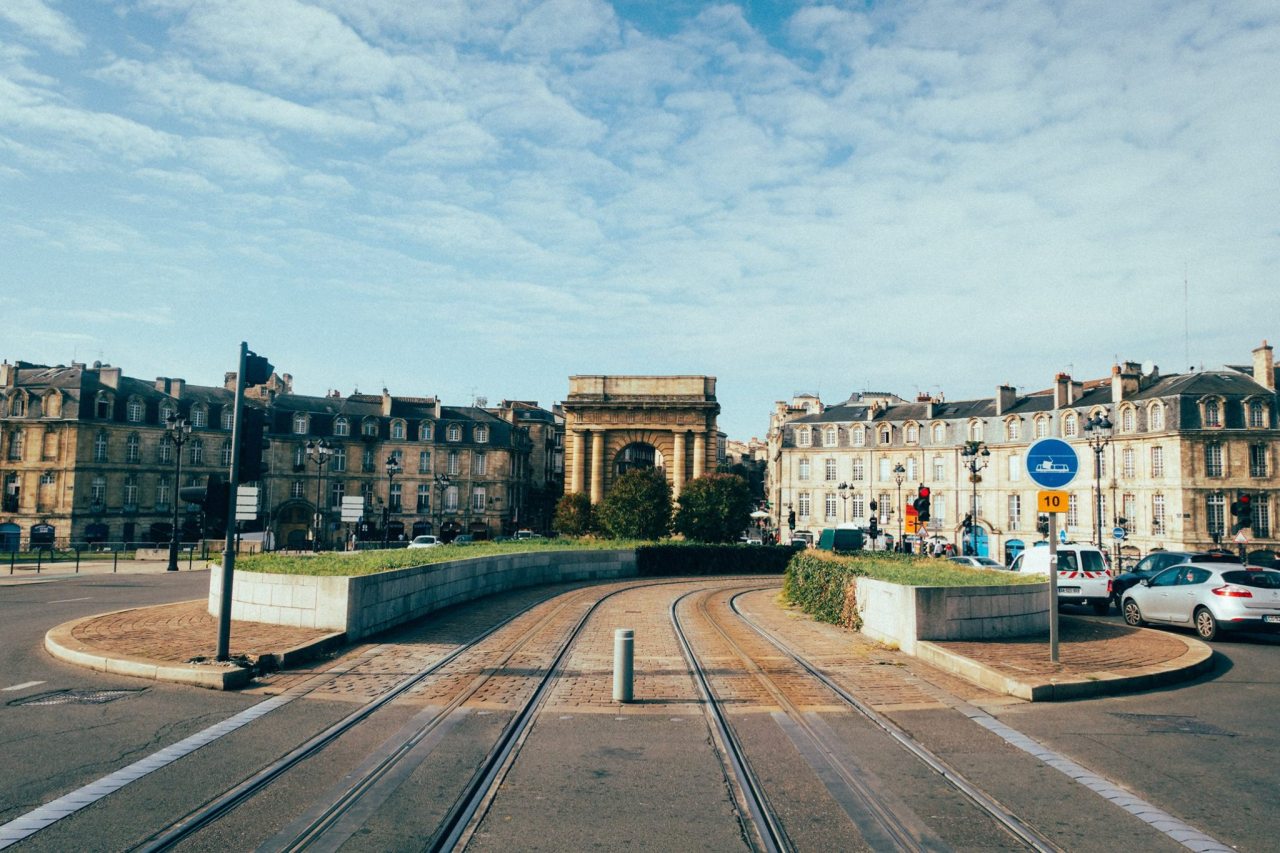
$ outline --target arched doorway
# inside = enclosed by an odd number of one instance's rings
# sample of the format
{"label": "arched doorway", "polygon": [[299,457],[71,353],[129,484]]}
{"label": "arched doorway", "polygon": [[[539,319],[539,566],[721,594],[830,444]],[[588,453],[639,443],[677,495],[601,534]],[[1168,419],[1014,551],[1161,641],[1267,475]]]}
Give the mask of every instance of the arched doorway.
{"label": "arched doorway", "polygon": [[1011,565],[1018,555],[1022,553],[1025,549],[1025,545],[1023,541],[1019,539],[1010,539],[1005,544],[1005,557],[1004,561],[1005,565]]}
{"label": "arched doorway", "polygon": [[276,543],[283,543],[282,547],[289,550],[310,550],[310,532],[314,517],[314,508],[311,504],[299,501],[283,505],[277,513],[275,539]]}
{"label": "arched doorway", "polygon": [[0,525],[0,551],[9,552],[18,551],[20,547],[20,538],[21,530],[19,526],[13,523],[4,523]]}
{"label": "arched doorway", "polygon": [[412,529],[412,537],[415,538],[422,535],[430,535],[432,532],[432,524],[428,521],[420,521],[422,520],[413,522]]}
{"label": "arched doorway", "polygon": [[960,530],[961,554],[976,556],[989,556],[989,542],[987,530],[980,525],[976,525],[968,531]]}
{"label": "arched doorway", "polygon": [[447,544],[463,532],[462,524],[455,519],[451,519],[443,522],[441,526],[439,538]]}
{"label": "arched doorway", "polygon": [[663,467],[663,457],[660,451],[653,445],[646,442],[637,441],[628,444],[618,451],[614,460],[614,476],[619,476],[631,470]]}

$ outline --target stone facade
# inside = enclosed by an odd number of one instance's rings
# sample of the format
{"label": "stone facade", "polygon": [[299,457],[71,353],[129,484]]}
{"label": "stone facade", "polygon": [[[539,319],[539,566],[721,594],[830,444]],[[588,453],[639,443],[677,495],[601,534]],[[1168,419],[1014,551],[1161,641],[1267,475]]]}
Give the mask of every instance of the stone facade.
{"label": "stone facade", "polygon": [[654,466],[663,469],[676,499],[687,481],[716,470],[721,444],[716,422],[720,409],[715,397],[715,378],[706,376],[614,376],[593,375],[570,377],[570,394],[563,404],[565,413],[567,492],[588,492],[593,503],[600,503],[616,477],[630,467]]}
{"label": "stone facade", "polygon": [[[1059,437],[1076,447],[1081,470],[1068,487],[1071,511],[1061,517],[1072,540],[1094,541],[1101,526],[1103,547],[1132,557],[1156,549],[1203,549],[1232,541],[1230,506],[1239,492],[1254,495],[1255,523],[1248,549],[1276,550],[1277,420],[1276,370],[1271,347],[1265,343],[1253,351],[1253,364],[1170,375],[1129,362],[1116,365],[1109,378],[1079,383],[1063,373],[1045,390],[1022,396],[1009,386],[999,386],[993,398],[954,402],[926,395],[912,403],[890,394],[860,394],[832,406],[808,395],[777,404],[770,420],[768,493],[776,525],[789,537],[789,512],[796,512],[795,528],[815,531],[844,522],[866,526],[875,499],[880,528],[896,536],[902,515],[922,484],[931,487],[931,533],[959,545],[965,538],[961,524],[966,513],[977,518],[979,551],[1007,563],[1018,551],[1043,538],[1037,531],[1037,487],[1025,472],[1026,449],[1040,437]],[[1107,442],[1096,452],[1083,425],[1100,412],[1113,423]],[[967,458],[962,453],[968,442],[979,442],[990,454]],[[1127,529],[1122,545],[1112,534],[1117,525]],[[975,476],[970,469],[971,458],[982,466]]]}
{"label": "stone facade", "polygon": [[[444,406],[437,398],[332,393],[322,397],[293,394],[291,375],[278,375],[247,392],[247,404],[265,411],[267,441],[260,519],[246,527],[266,527],[277,547],[299,546],[315,537],[317,499],[322,507],[321,543],[338,547],[354,530],[338,521],[341,497],[359,495],[365,500],[364,538],[378,540],[385,528],[390,539],[443,531],[494,537],[532,523],[528,505],[534,492],[556,494],[563,488],[556,448],[562,444],[562,418],[531,403],[505,402],[495,409]],[[181,486],[202,484],[212,475],[226,476],[229,468],[235,374],[226,374],[223,386],[199,386],[168,377],[149,382],[124,376],[119,368],[103,365],[47,366],[7,362],[0,366],[0,476],[4,500],[0,508],[0,549],[29,541],[32,526],[48,524],[59,542],[164,542],[171,531],[177,451],[164,425],[169,412],[187,419],[194,427],[181,448]],[[201,519],[194,506],[182,506],[178,518],[187,539],[199,538]],[[335,450],[321,469],[307,456],[306,445],[324,440]],[[394,454],[400,469],[389,477],[386,462]]]}

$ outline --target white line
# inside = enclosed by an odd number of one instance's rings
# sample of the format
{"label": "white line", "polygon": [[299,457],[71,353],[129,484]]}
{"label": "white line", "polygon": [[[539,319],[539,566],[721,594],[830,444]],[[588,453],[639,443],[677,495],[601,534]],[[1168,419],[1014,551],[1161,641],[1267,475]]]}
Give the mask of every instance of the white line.
{"label": "white line", "polygon": [[165,766],[293,700],[297,695],[283,694],[257,704],[227,719],[98,780],[16,818],[0,826],[0,850],[8,847],[153,771]]}
{"label": "white line", "polygon": [[45,681],[30,681],[3,688],[0,688],[0,692],[7,692],[16,691],[31,687],[37,686],[46,683]]}
{"label": "white line", "polygon": [[59,600],[54,600],[47,603],[51,603],[65,603],[83,601],[87,600],[91,600],[91,597],[82,597],[78,598]]}

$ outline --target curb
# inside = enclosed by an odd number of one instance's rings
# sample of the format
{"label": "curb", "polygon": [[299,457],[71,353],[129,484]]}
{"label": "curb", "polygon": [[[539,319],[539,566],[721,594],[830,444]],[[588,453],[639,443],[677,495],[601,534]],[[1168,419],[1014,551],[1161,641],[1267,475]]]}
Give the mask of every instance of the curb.
{"label": "curb", "polygon": [[258,667],[250,668],[212,664],[187,664],[158,661],[119,653],[109,653],[76,639],[71,632],[81,623],[107,615],[147,608],[126,608],[69,621],[50,629],[45,636],[45,648],[54,658],[96,671],[160,681],[183,684],[216,690],[232,690],[247,686],[264,669],[278,669],[296,665],[315,656],[345,644],[346,635],[342,632],[327,635],[285,650],[260,656]]}
{"label": "curb", "polygon": [[1206,644],[1191,638],[1160,632],[1162,636],[1171,636],[1183,642],[1185,649],[1183,654],[1167,662],[1133,670],[1132,674],[1121,675],[1108,671],[1093,672],[1062,679],[1052,678],[1031,682],[1021,680],[926,641],[917,641],[915,657],[937,668],[965,679],[981,687],[1029,701],[1062,701],[1138,692],[1193,678],[1212,667],[1213,650]]}

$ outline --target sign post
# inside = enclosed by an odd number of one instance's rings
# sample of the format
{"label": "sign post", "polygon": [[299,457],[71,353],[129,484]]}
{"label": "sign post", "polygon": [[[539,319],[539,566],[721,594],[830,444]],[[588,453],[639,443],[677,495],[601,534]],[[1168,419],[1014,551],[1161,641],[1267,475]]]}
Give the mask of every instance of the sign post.
{"label": "sign post", "polygon": [[1075,450],[1067,442],[1053,438],[1044,438],[1033,443],[1027,453],[1027,470],[1032,480],[1046,490],[1038,493],[1038,511],[1048,514],[1049,524],[1048,532],[1050,596],[1050,662],[1059,663],[1058,573],[1057,568],[1058,535],[1057,522],[1059,514],[1066,512],[1069,506],[1069,494],[1057,490],[1071,482],[1078,470],[1079,462]]}

